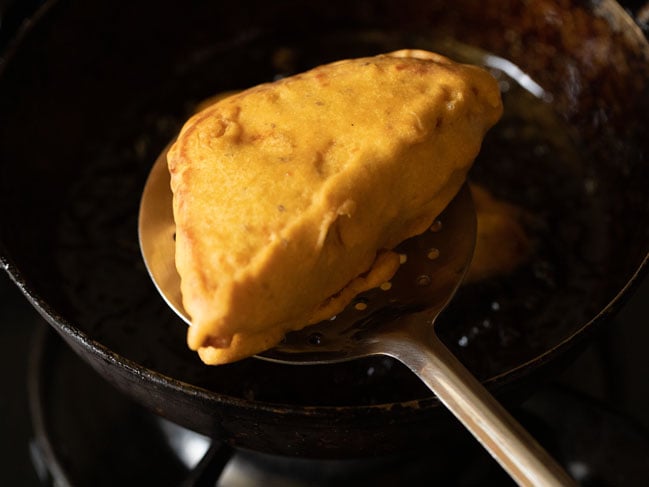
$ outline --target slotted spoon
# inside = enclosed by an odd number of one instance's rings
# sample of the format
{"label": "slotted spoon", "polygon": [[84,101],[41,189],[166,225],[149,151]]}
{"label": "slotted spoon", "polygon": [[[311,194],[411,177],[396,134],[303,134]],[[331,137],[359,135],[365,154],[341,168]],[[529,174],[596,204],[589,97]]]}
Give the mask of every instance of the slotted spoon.
{"label": "slotted spoon", "polygon": [[[401,268],[389,283],[359,296],[341,313],[330,320],[288,334],[281,344],[258,356],[262,359],[294,364],[332,363],[379,354],[388,355],[402,362],[415,373],[474,436],[519,485],[533,486],[574,485],[573,481],[558,464],[485,389],[446,347],[435,334],[434,325],[436,319],[453,297],[471,263],[476,235],[475,213],[469,190],[466,184],[428,231],[403,243],[397,250],[402,256]],[[154,165],[144,188],[139,215],[139,240],[145,263],[156,287],[169,306],[189,325],[190,320],[182,306],[179,277],[175,268],[175,226],[172,210],[172,197],[165,150]]]}

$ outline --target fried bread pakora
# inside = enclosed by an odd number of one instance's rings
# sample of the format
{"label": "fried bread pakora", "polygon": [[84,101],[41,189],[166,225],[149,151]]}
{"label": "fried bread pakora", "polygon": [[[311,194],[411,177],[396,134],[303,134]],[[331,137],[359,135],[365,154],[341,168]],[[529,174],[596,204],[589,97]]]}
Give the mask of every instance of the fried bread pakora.
{"label": "fried bread pakora", "polygon": [[464,280],[465,284],[488,279],[497,276],[509,274],[528,259],[533,249],[533,243],[526,231],[524,223],[532,218],[522,208],[496,197],[483,186],[475,183],[469,183],[475,207],[477,219],[477,226],[476,245],[472,261]]}
{"label": "fried bread pakora", "polygon": [[180,276],[183,304],[193,323],[188,330],[188,344],[208,364],[228,363],[257,353],[277,344],[286,332],[324,320],[341,311],[357,294],[391,279],[399,265],[399,257],[391,250],[402,241],[427,229],[460,188],[487,131],[500,118],[503,109],[497,84],[491,75],[478,67],[462,65],[427,51],[406,50],[379,56],[341,61],[232,95],[204,109],[186,123],[168,154],[176,228],[176,266]]}

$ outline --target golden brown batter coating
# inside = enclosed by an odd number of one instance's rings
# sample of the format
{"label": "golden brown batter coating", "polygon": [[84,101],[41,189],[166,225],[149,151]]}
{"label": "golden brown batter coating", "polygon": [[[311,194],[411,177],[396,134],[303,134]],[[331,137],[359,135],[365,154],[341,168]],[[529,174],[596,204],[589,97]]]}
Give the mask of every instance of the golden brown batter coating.
{"label": "golden brown batter coating", "polygon": [[464,281],[466,283],[474,282],[497,276],[509,274],[529,258],[532,248],[532,243],[522,223],[530,217],[520,207],[496,198],[485,188],[479,184],[471,183],[470,187],[476,211],[477,221],[477,227],[476,244],[472,262]]}
{"label": "golden brown batter coating", "polygon": [[486,72],[474,66],[456,64],[443,57],[423,51],[399,51],[392,54],[332,63],[293,77],[255,87],[217,102],[188,120],[168,156],[177,229],[176,258],[184,306],[192,321],[188,334],[188,344],[208,364],[231,362],[274,346],[286,332],[323,320],[341,311],[356,294],[391,279],[400,262],[391,249],[400,242],[425,230],[458,191],[487,131],[500,117],[502,108],[497,82]]}

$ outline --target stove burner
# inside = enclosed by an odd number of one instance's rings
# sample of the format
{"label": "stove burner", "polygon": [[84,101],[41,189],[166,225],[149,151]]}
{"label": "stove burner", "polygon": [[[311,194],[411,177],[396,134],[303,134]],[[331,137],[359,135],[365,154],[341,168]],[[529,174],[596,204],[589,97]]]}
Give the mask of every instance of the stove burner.
{"label": "stove burner", "polygon": [[[248,451],[236,451],[152,414],[123,396],[73,353],[53,331],[41,326],[34,345],[30,377],[30,403],[35,435],[32,445],[32,456],[44,482],[59,485],[117,485],[139,483],[147,485],[225,486],[289,485],[293,487],[328,485],[356,485],[369,482],[374,485],[428,485],[433,478],[445,485],[513,485],[509,479],[468,434],[460,441],[461,451],[449,448],[444,456],[438,451],[418,451],[372,459],[318,460],[285,457]],[[542,389],[516,411],[517,417],[583,485],[649,485],[649,465],[643,459],[649,458],[649,440],[638,425],[608,409],[595,400],[567,388],[554,385]]]}

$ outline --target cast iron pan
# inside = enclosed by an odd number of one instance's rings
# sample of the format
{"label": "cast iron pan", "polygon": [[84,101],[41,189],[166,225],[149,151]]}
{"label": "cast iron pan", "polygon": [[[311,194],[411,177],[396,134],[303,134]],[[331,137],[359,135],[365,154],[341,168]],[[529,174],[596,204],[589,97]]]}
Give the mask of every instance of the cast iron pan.
{"label": "cast iron pan", "polygon": [[239,89],[339,58],[373,54],[405,47],[435,49],[461,59],[487,63],[502,82],[507,116],[488,136],[471,178],[527,211],[526,225],[535,245],[531,260],[510,275],[466,285],[438,323],[440,334],[457,355],[501,398],[516,400],[538,376],[561,361],[617,308],[646,267],[649,248],[649,137],[645,136],[649,115],[649,48],[639,29],[616,3],[482,1],[478,10],[472,1],[326,2],[175,2],[146,0],[123,2],[48,1],[2,57],[0,83],[0,184],[2,264],[28,298],[71,347],[117,387],[158,414],[201,433],[222,439],[234,446],[285,454],[321,457],[364,456],[407,449],[435,442],[448,446],[456,425],[410,372],[387,357],[326,366],[292,367],[250,359],[221,367],[206,367],[185,346],[186,327],[158,296],[142,264],[137,241],[136,222],[140,193],[152,163],[199,101],[223,90]]}

